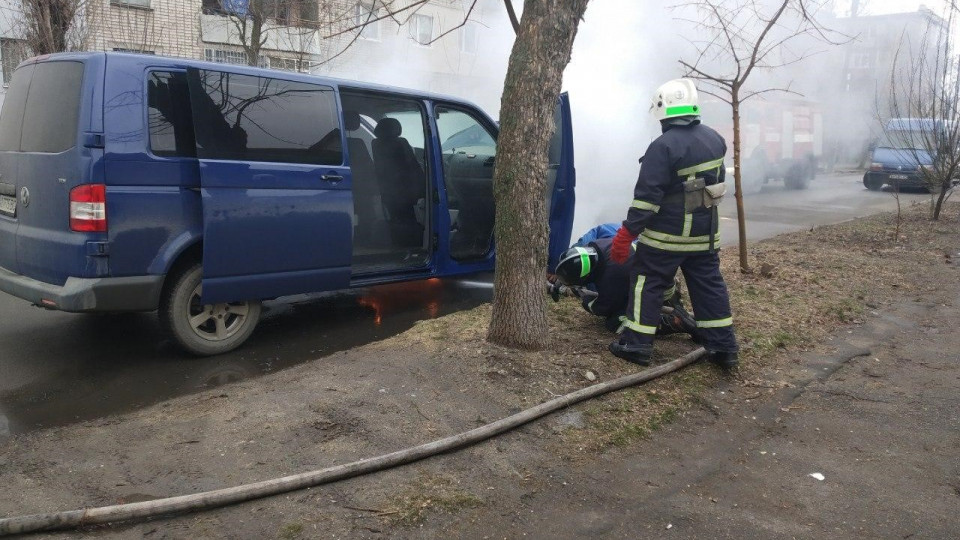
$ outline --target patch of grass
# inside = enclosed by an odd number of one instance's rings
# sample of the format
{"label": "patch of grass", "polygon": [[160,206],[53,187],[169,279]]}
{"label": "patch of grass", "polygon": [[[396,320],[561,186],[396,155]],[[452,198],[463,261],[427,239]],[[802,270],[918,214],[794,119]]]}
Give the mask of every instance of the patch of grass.
{"label": "patch of grass", "polygon": [[432,476],[422,475],[419,479],[398,495],[391,499],[384,514],[394,525],[410,526],[422,523],[430,512],[442,512],[450,514],[455,514],[467,508],[475,508],[483,505],[484,501],[480,498],[456,487],[457,481],[448,475]]}
{"label": "patch of grass", "polygon": [[278,533],[278,538],[285,540],[291,540],[298,537],[302,534],[304,528],[302,523],[291,523],[283,526]]}
{"label": "patch of grass", "polygon": [[584,411],[586,421],[583,428],[565,431],[566,444],[598,453],[610,447],[624,447],[638,440],[646,439],[665,426],[675,421],[695,400],[705,386],[710,370],[699,367],[692,367],[650,384],[652,388],[634,388],[610,395],[587,406]]}
{"label": "patch of grass", "polygon": [[648,438],[652,433],[657,431],[677,418],[680,412],[680,407],[671,405],[659,410],[651,416],[646,418],[642,418],[635,422],[627,422],[621,425],[605,436],[607,444],[614,446],[622,447],[626,446],[635,440]]}
{"label": "patch of grass", "polygon": [[844,298],[827,307],[827,313],[844,323],[854,322],[864,311],[864,305],[858,301],[852,298]]}
{"label": "patch of grass", "polygon": [[766,331],[753,329],[749,329],[740,333],[741,348],[743,353],[747,354],[751,357],[764,357],[780,349],[784,349],[803,342],[802,336],[784,330]]}

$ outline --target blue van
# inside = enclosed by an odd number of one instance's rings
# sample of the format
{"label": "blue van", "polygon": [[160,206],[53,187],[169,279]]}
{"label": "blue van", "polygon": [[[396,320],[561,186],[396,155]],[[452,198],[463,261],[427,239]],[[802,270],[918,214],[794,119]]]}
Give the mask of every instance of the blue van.
{"label": "blue van", "polygon": [[[498,131],[496,122],[473,105],[456,98],[293,73],[180,59],[117,53],[65,53],[29,59],[16,69],[0,115],[0,290],[45,308],[73,312],[158,311],[162,326],[179,346],[196,355],[215,355],[238,347],[252,333],[260,314],[260,301],[287,295],[488,271],[494,266],[492,177]],[[575,180],[569,102],[561,95],[555,117],[557,131],[550,147],[548,186],[551,266],[569,243],[573,217]]]}
{"label": "blue van", "polygon": [[869,190],[878,192],[885,184],[897,189],[904,188],[929,188],[925,172],[933,167],[934,155],[929,151],[945,138],[937,133],[943,133],[944,126],[943,122],[930,118],[892,118],[886,122],[882,139],[872,149],[870,166],[863,176],[863,184]]}

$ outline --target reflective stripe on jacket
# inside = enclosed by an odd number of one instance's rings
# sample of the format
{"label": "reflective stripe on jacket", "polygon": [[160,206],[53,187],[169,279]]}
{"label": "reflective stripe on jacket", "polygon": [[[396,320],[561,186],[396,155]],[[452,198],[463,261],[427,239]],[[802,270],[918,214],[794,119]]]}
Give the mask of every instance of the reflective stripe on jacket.
{"label": "reflective stripe on jacket", "polygon": [[[683,201],[683,182],[692,177],[703,178],[708,186],[724,181],[723,158],[726,152],[725,140],[714,130],[698,123],[686,126],[669,126],[665,132],[650,144],[644,156],[631,205],[623,225],[630,233],[640,236],[639,241],[648,246],[669,251],[694,252],[709,251],[712,211],[705,208],[698,208],[689,213],[685,212]],[[715,234],[714,243],[718,245],[719,239]]]}

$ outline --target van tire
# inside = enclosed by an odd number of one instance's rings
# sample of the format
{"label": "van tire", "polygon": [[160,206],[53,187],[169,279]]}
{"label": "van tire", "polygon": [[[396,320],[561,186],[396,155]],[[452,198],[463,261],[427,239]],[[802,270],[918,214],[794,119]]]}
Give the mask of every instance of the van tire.
{"label": "van tire", "polygon": [[884,182],[880,179],[875,179],[871,178],[868,174],[864,174],[863,183],[866,188],[871,191],[879,191],[883,186]]}
{"label": "van tire", "polygon": [[787,189],[794,190],[799,190],[806,189],[809,183],[808,174],[804,169],[804,167],[798,163],[795,163],[790,166],[785,175],[784,182]]}
{"label": "van tire", "polygon": [[200,356],[211,356],[226,353],[238,347],[247,340],[256,327],[261,311],[260,301],[251,301],[201,305],[199,301],[201,290],[202,266],[197,263],[172,274],[162,296],[159,311],[159,318],[163,330],[179,347],[192,354]]}

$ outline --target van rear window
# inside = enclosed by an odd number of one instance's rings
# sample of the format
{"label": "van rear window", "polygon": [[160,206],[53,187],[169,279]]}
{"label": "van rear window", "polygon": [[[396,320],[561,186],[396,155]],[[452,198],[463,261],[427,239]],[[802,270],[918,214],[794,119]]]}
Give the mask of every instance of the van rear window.
{"label": "van rear window", "polygon": [[5,97],[0,115],[0,151],[19,151],[24,114],[30,82],[36,65],[29,65],[16,70],[13,76],[12,81]]}
{"label": "van rear window", "polygon": [[198,158],[332,165],[340,165],[343,160],[341,134],[333,89],[326,86],[222,72],[201,70],[190,72],[191,96]]}
{"label": "van rear window", "polygon": [[44,62],[19,68],[15,73],[0,116],[0,150],[11,151],[55,153],[64,151],[76,146],[84,65],[78,62]]}
{"label": "van rear window", "polygon": [[84,65],[78,62],[45,62],[37,64],[31,83],[23,120],[23,131],[21,139],[21,152],[42,152],[53,153],[62,152],[75,146],[77,138]]}

